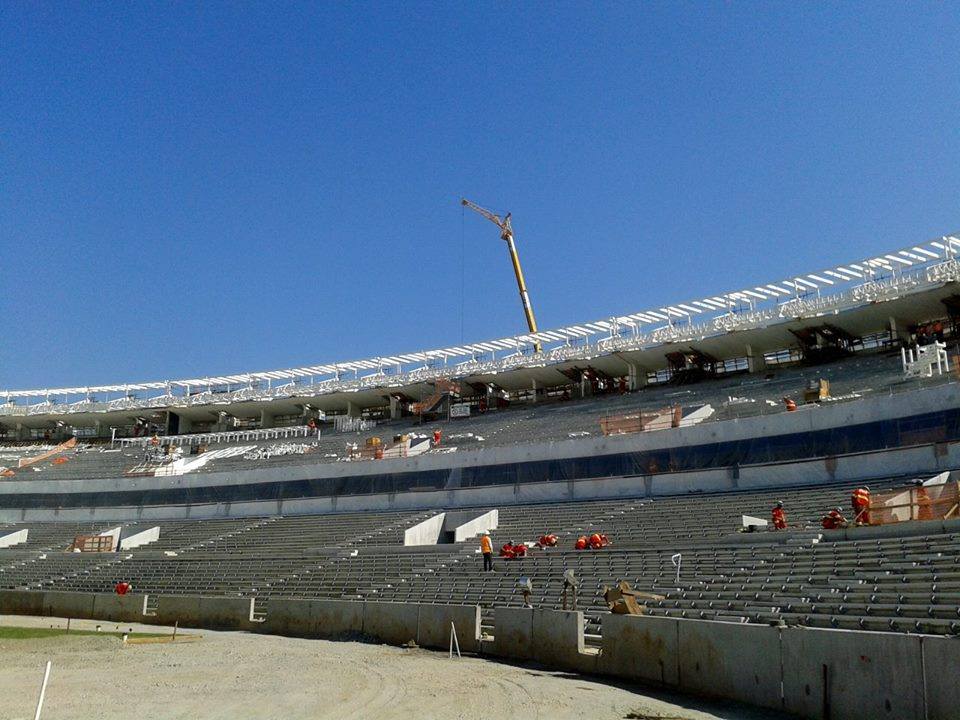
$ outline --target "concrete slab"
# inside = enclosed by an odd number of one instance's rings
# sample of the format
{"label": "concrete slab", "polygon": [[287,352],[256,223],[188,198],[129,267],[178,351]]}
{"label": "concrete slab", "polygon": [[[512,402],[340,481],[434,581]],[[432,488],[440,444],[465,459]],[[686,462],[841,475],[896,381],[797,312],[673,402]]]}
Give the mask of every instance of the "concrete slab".
{"label": "concrete slab", "polygon": [[957,670],[960,666],[960,638],[952,637],[937,637],[925,636],[921,639],[927,716],[928,720],[949,720],[960,715],[960,683],[957,678]]}
{"label": "concrete slab", "polygon": [[[900,720],[919,720],[924,717],[923,684],[920,637],[903,634],[804,628],[788,628],[783,630],[781,639],[783,670],[784,710],[809,718],[829,718],[835,720],[869,718],[896,718]],[[956,666],[950,672],[951,682],[955,682]]]}
{"label": "concrete slab", "polygon": [[479,648],[480,626],[480,606],[421,604],[418,622],[417,642],[420,646],[441,649],[449,649],[451,622],[456,629],[458,643],[462,652],[477,652]]}
{"label": "concrete slab", "polygon": [[736,700],[763,707],[781,709],[781,691],[779,629],[774,627],[710,621],[678,619],[679,641],[679,686],[681,690],[701,695]]}
{"label": "concrete slab", "polygon": [[401,645],[409,641],[416,640],[418,628],[419,605],[410,603],[368,602],[363,604],[363,633],[388,644]]}
{"label": "concrete slab", "polygon": [[492,654],[501,657],[522,660],[529,660],[532,656],[533,617],[535,611],[531,609],[496,607],[494,613],[494,619],[495,627]]}
{"label": "concrete slab", "polygon": [[68,618],[93,618],[94,594],[79,592],[65,592],[49,591],[44,593],[43,606],[43,615],[48,616]]}
{"label": "concrete slab", "polygon": [[679,633],[678,620],[674,618],[609,614],[602,616],[602,653],[600,657],[600,671],[605,674],[668,686],[677,686],[679,682]]}

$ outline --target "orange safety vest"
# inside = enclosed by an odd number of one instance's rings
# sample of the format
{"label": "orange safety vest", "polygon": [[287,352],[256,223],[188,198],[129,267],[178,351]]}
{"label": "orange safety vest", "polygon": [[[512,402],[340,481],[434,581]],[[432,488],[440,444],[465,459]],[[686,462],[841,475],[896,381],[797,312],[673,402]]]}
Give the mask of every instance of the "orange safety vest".
{"label": "orange safety vest", "polygon": [[854,491],[851,496],[853,504],[857,507],[867,507],[870,503],[870,492],[861,488]]}
{"label": "orange safety vest", "polygon": [[488,536],[482,536],[480,542],[481,552],[485,554],[492,553],[492,547],[490,539]]}

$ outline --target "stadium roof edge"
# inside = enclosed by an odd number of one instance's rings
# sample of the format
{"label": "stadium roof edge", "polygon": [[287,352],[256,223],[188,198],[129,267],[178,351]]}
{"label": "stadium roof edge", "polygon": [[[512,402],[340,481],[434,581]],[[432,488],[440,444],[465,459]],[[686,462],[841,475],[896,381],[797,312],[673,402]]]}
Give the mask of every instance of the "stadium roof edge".
{"label": "stadium roof edge", "polygon": [[[952,233],[930,241],[810,273],[802,273],[779,281],[754,285],[749,288],[588,322],[480,342],[418,352],[285,369],[185,379],[22,390],[0,390],[0,396],[10,403],[19,398],[47,398],[51,396],[89,396],[95,393],[126,393],[153,390],[187,393],[224,386],[264,383],[271,384],[276,380],[295,382],[298,378],[330,376],[339,381],[343,373],[359,374],[359,370],[375,370],[375,375],[386,375],[391,368],[400,373],[405,365],[441,360],[445,363],[452,358],[462,358],[461,364],[498,351],[531,352],[536,342],[567,344],[606,332],[609,339],[639,332],[641,325],[661,323],[661,329],[692,322],[695,316],[716,313],[714,320],[732,319],[741,314],[754,313],[763,307],[784,306],[790,303],[802,304],[813,294],[819,299],[823,291],[835,294],[893,280],[908,273],[925,272],[927,282],[937,281],[935,268],[946,263],[957,264],[956,256],[960,246],[960,233]],[[790,288],[789,298],[784,298],[785,288]]]}

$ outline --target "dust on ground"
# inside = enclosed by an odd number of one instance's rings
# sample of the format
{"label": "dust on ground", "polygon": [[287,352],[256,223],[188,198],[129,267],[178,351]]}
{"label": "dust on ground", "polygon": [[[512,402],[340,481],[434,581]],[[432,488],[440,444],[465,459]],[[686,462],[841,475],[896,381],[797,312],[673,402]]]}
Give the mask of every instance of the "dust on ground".
{"label": "dust on ground", "polygon": [[[273,719],[296,720],[363,718],[427,718],[465,720],[533,720],[653,718],[676,720],[770,720],[778,715],[731,704],[713,704],[629,685],[613,684],[595,678],[470,657],[450,660],[445,653],[357,642],[334,642],[242,633],[181,630],[202,637],[200,641],[180,644],[123,645],[117,637],[78,636],[23,640],[0,640],[0,718],[32,720],[46,661],[54,662],[42,714],[43,720],[104,719],[128,720],[132,716],[163,720]],[[157,626],[73,620],[71,628],[158,632]],[[0,616],[2,626],[65,627],[65,619]]]}

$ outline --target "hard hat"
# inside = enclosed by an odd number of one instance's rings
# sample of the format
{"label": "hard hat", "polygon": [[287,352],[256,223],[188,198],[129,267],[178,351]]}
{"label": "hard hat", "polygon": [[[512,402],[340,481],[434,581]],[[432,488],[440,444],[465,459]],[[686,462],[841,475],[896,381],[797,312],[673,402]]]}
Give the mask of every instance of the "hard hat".
{"label": "hard hat", "polygon": [[776,502],[776,506],[782,508],[784,504],[782,500]]}
{"label": "hard hat", "polygon": [[838,506],[838,507],[835,508],[835,511],[839,513],[842,512],[842,508]]}

